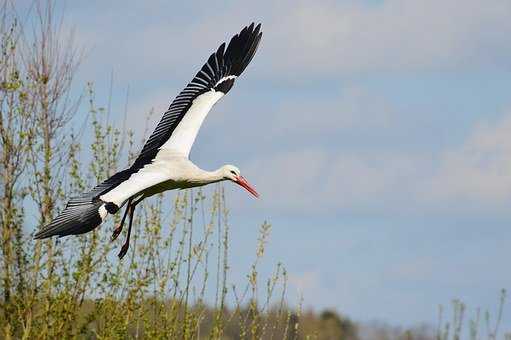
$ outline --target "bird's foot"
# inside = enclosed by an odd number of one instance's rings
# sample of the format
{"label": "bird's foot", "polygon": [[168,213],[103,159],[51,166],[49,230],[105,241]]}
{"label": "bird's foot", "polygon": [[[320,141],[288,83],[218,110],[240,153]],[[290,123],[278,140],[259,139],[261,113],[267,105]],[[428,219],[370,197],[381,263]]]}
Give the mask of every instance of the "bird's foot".
{"label": "bird's foot", "polygon": [[122,226],[120,225],[116,228],[115,228],[112,234],[111,239],[112,242],[116,240],[120,234],[122,230]]}
{"label": "bird's foot", "polygon": [[125,243],[122,247],[121,250],[118,255],[119,259],[122,259],[126,254],[129,248],[129,243]]}

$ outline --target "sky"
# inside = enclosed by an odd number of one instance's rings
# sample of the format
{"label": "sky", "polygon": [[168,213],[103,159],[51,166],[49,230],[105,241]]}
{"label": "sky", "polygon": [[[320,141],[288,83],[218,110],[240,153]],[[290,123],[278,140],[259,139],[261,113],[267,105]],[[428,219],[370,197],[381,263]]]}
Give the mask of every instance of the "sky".
{"label": "sky", "polygon": [[[64,30],[73,30],[77,44],[86,52],[75,83],[79,87],[91,80],[104,103],[113,78],[112,94],[113,120],[122,128],[124,102],[129,87],[127,125],[142,137],[147,113],[153,108],[156,113],[149,124],[151,130],[172,99],[192,78],[215,48],[252,21],[262,22],[263,38],[256,56],[230,92],[211,111],[192,150],[191,160],[205,169],[214,169],[226,163],[236,164],[262,195],[257,201],[234,186],[226,186],[232,219],[231,280],[243,281],[253,258],[259,224],[266,220],[273,224],[262,272],[268,272],[280,261],[285,265],[290,276],[289,299],[296,303],[302,295],[304,307],[333,308],[359,321],[379,320],[395,324],[436,323],[438,304],[448,305],[456,297],[466,302],[470,316],[478,306],[495,313],[500,289],[511,288],[511,271],[508,266],[511,253],[511,117],[511,2],[507,0],[473,0],[271,1],[177,2],[157,0],[149,2],[131,1],[69,1],[58,5],[65,14]],[[507,303],[503,327],[511,330],[511,304]]]}

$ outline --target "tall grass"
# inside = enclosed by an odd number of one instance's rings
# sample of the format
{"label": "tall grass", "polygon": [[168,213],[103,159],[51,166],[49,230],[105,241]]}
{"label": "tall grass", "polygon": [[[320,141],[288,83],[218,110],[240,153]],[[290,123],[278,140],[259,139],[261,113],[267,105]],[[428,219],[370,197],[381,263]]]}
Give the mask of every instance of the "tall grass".
{"label": "tall grass", "polygon": [[458,340],[468,338],[471,340],[485,339],[490,340],[495,340],[499,339],[499,332],[504,334],[502,338],[511,339],[511,333],[507,332],[502,332],[501,325],[506,299],[506,290],[502,288],[495,313],[493,314],[495,319],[492,319],[490,311],[485,311],[483,316],[480,307],[476,309],[474,314],[467,322],[466,309],[465,303],[458,299],[453,300],[451,305],[452,313],[452,317],[450,320],[446,317],[445,308],[439,305],[438,318],[438,325],[436,337],[439,340]]}

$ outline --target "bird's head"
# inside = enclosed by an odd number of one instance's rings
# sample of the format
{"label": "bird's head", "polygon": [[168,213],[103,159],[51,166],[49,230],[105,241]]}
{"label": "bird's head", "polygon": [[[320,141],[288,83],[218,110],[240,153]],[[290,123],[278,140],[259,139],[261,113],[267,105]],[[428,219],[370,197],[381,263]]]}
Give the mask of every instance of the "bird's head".
{"label": "bird's head", "polygon": [[240,170],[236,166],[230,165],[224,165],[221,169],[223,177],[225,180],[229,180],[241,186],[257,198],[260,196],[257,192],[248,182],[243,176],[241,176]]}

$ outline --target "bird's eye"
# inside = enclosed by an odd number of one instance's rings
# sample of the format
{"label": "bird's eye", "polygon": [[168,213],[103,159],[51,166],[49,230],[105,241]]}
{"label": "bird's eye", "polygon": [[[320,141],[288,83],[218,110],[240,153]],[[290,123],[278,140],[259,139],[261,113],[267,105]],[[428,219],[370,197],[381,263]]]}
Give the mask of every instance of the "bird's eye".
{"label": "bird's eye", "polygon": [[230,174],[237,175],[235,171],[233,170],[229,171],[232,173]]}

